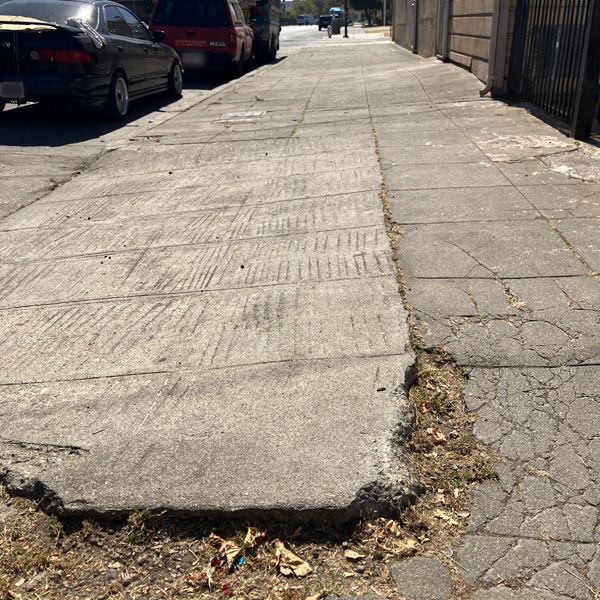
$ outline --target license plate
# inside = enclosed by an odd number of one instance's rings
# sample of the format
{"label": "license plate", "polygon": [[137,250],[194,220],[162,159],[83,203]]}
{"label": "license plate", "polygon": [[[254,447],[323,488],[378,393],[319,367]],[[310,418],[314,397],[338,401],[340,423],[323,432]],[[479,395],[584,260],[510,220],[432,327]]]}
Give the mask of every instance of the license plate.
{"label": "license plate", "polygon": [[223,41],[211,41],[210,44],[210,46],[217,47],[226,47],[227,43]]}
{"label": "license plate", "polygon": [[203,48],[207,46],[207,41],[203,40],[177,39],[175,41],[175,46],[179,48]]}
{"label": "license plate", "polygon": [[0,99],[5,100],[23,100],[25,97],[25,90],[23,82],[2,82],[0,85]]}

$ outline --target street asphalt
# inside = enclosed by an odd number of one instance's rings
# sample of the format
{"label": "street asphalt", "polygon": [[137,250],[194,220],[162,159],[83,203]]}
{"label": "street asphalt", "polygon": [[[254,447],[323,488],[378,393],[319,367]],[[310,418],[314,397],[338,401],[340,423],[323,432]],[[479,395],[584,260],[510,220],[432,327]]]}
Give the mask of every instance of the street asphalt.
{"label": "street asphalt", "polygon": [[[498,452],[500,480],[477,487],[466,540],[453,550],[458,567],[452,576],[472,587],[474,600],[594,600],[600,587],[598,508],[600,501],[600,334],[598,149],[592,144],[577,145],[524,108],[478,96],[483,85],[464,69],[413,55],[378,36],[353,28],[350,39],[319,37],[289,29],[280,60],[177,110],[164,107],[113,133],[96,161],[98,140],[89,135],[85,170],[37,201],[33,190],[18,201],[26,206],[0,221],[0,383],[2,387],[0,456],[10,490],[42,496],[48,508],[63,514],[113,515],[138,507],[212,516],[231,514],[341,520],[408,501],[420,490],[405,461],[412,420],[406,394],[415,364],[379,195],[386,190],[393,222],[401,226],[398,254],[415,323],[426,349],[443,346],[470,375],[464,397],[468,408],[477,412],[474,433]],[[453,594],[447,568],[434,559],[418,558],[390,569],[401,595],[411,600],[444,600]],[[65,156],[77,156],[77,139],[57,146]],[[11,156],[40,146],[14,140]]]}

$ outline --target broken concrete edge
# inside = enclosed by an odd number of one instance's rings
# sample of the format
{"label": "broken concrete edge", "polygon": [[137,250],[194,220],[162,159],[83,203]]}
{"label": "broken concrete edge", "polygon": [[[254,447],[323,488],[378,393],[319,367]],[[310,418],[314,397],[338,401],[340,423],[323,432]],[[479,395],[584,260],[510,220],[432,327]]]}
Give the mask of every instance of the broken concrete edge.
{"label": "broken concrete edge", "polygon": [[[41,468],[36,474],[20,472],[17,465],[28,463],[27,457],[18,458],[14,465],[0,465],[0,483],[10,496],[22,497],[38,501],[41,509],[48,514],[63,518],[91,518],[103,521],[116,521],[125,519],[135,512],[146,511],[154,515],[170,516],[183,519],[200,518],[216,522],[239,520],[258,522],[297,522],[317,525],[321,524],[338,525],[354,521],[382,517],[394,517],[402,510],[416,503],[418,498],[426,489],[405,466],[415,421],[415,413],[408,397],[416,372],[416,362],[413,358],[404,369],[404,382],[391,393],[396,403],[396,422],[389,432],[377,440],[378,451],[373,451],[373,456],[380,457],[374,467],[377,472],[376,478],[362,487],[348,505],[328,506],[251,507],[241,509],[221,510],[211,507],[181,508],[170,505],[101,507],[75,500],[66,503],[55,490],[44,482]],[[0,439],[0,445],[22,448],[25,452],[40,451],[39,445]],[[81,448],[60,448],[61,452],[79,455]],[[50,463],[45,469],[53,468]]]}

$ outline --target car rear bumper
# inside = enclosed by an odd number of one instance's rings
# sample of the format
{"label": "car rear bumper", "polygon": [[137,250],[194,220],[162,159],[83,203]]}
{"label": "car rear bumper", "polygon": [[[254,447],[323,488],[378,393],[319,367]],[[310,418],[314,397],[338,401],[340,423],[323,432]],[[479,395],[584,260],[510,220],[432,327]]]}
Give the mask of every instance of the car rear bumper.
{"label": "car rear bumper", "polygon": [[198,52],[178,51],[183,68],[190,70],[200,69],[212,66],[219,66],[228,65],[233,62],[233,55],[228,52]]}
{"label": "car rear bumper", "polygon": [[23,101],[58,103],[73,103],[88,107],[101,107],[106,100],[110,79],[105,80],[83,73],[26,73],[21,72],[17,78],[15,72],[0,71],[0,82],[22,81],[24,83],[25,97]]}

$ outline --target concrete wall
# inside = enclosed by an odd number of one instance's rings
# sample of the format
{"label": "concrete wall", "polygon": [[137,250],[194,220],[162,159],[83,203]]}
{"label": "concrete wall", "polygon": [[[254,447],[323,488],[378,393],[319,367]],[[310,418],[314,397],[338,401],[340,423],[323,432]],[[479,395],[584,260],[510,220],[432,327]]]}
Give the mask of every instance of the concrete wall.
{"label": "concrete wall", "polygon": [[482,81],[486,81],[489,51],[489,42],[491,33],[493,0],[452,0],[450,6],[449,38],[448,45],[448,57],[451,61],[462,65],[469,69]]}
{"label": "concrete wall", "polygon": [[[492,19],[493,0],[450,0],[450,15],[448,39],[448,59],[469,69],[480,79],[486,82]],[[428,57],[435,56],[438,15],[438,0],[419,0],[418,19],[417,51],[421,56]],[[411,49],[412,41],[413,7],[412,0],[394,0],[394,19],[393,38],[395,42],[407,49]]]}
{"label": "concrete wall", "polygon": [[[436,55],[437,16],[438,0],[418,0],[418,16],[417,49],[418,54],[425,57],[431,57]],[[408,49],[412,48],[413,22],[413,0],[394,0],[394,25],[393,38],[396,43]]]}
{"label": "concrete wall", "polygon": [[392,37],[395,42],[406,49],[411,49],[412,31],[412,4],[411,0],[394,0]]}

